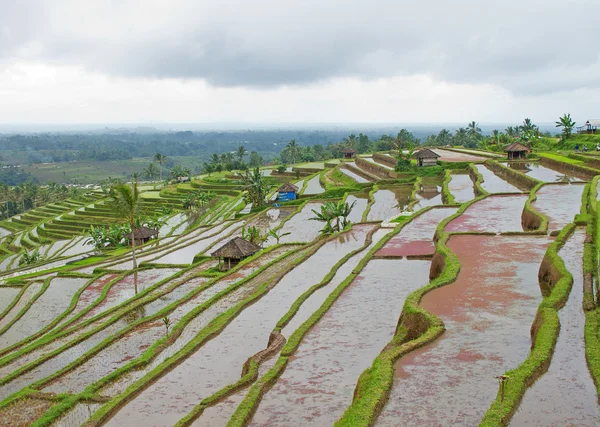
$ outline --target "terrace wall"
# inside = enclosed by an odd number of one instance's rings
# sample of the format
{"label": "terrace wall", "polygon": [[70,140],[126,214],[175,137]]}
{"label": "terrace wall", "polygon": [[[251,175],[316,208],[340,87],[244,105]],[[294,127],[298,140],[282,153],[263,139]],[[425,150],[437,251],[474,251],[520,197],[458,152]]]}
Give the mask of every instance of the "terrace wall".
{"label": "terrace wall", "polygon": [[395,179],[399,176],[395,171],[387,169],[386,167],[370,162],[359,157],[358,156],[355,160],[356,165],[365,170],[376,175],[390,179]]}

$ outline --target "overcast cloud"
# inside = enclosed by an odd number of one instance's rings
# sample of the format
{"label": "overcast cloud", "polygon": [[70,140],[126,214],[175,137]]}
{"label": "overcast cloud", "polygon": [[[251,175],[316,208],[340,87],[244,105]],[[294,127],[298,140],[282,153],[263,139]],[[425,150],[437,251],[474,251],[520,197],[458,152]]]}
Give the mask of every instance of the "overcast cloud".
{"label": "overcast cloud", "polygon": [[[322,121],[356,120],[363,114],[368,118],[398,119],[380,107],[375,114],[368,102],[379,103],[389,109],[386,97],[415,104],[420,114],[397,105],[398,111],[418,121],[428,121],[426,101],[451,106],[450,98],[471,117],[480,111],[499,121],[510,119],[517,103],[548,120],[570,109],[586,115],[590,103],[580,95],[597,96],[600,89],[600,24],[600,2],[596,0],[559,1],[515,0],[492,2],[461,0],[446,1],[264,0],[173,0],[169,1],[65,0],[0,0],[0,70],[6,80],[0,83],[0,113],[19,121],[27,120],[22,116],[30,108],[35,120],[65,115],[62,121],[87,120],[72,117],[73,103],[85,103],[96,112],[94,118],[110,119],[115,97],[128,106],[119,116],[126,120],[160,119],[168,111],[159,106],[143,115],[134,109],[156,97],[170,99],[182,87],[181,121],[192,119],[183,106],[207,107],[221,97],[246,106],[248,96],[255,99],[254,109],[263,109],[265,114],[241,110],[236,106],[220,115],[209,113],[211,120],[236,120],[250,116],[259,121],[310,118],[317,111]],[[70,101],[44,118],[38,104],[59,102],[55,97],[61,93]],[[316,92],[324,104],[300,109],[288,105]],[[429,104],[435,121],[453,121],[458,111],[446,109],[447,120],[437,105]],[[363,106],[350,112],[340,103],[348,98]],[[410,98],[397,93],[384,94],[379,88],[410,93]],[[139,88],[127,97],[122,92],[127,86]],[[341,94],[353,88],[361,98]],[[7,102],[5,95],[28,98]],[[483,104],[472,110],[472,98]]]}

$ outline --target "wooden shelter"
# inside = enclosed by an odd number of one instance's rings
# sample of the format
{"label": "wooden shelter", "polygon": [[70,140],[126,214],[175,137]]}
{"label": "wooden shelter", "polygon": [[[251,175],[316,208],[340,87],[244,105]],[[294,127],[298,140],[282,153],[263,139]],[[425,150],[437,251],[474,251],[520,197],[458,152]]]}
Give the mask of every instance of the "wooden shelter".
{"label": "wooden shelter", "polygon": [[[210,255],[219,259],[221,271],[225,271],[238,264],[242,260],[258,252],[261,248],[257,245],[240,237],[236,237],[225,244],[215,251]],[[221,259],[223,262],[221,265]]]}
{"label": "wooden shelter", "polygon": [[[146,243],[150,240],[158,237],[159,231],[158,229],[152,229],[146,226],[142,226],[137,228],[133,234],[133,236],[135,239],[135,244],[140,245]],[[125,237],[130,245],[132,240],[132,234],[130,231]]]}
{"label": "wooden shelter", "polygon": [[515,142],[504,148],[504,151],[507,152],[508,160],[522,159],[526,158],[527,153],[531,151],[528,147],[518,142]]}
{"label": "wooden shelter", "polygon": [[357,153],[358,152],[354,149],[350,147],[346,147],[348,148],[344,148],[341,152],[342,153],[344,158],[349,159],[355,158]]}
{"label": "wooden shelter", "polygon": [[277,191],[278,195],[276,200],[282,201],[296,200],[298,196],[299,188],[291,183],[287,182],[280,187]]}
{"label": "wooden shelter", "polygon": [[437,164],[437,160],[440,156],[432,150],[426,148],[417,152],[412,156],[417,160],[417,164],[419,167],[426,166],[434,166]]}

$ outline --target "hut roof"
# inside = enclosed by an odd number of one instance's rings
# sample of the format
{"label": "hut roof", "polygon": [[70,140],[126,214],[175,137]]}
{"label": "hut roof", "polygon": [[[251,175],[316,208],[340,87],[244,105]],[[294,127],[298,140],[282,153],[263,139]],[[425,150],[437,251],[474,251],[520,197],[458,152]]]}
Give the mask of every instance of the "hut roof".
{"label": "hut roof", "polygon": [[518,142],[515,142],[504,148],[504,151],[509,152],[522,152],[524,151],[529,152],[530,150],[528,147]]}
{"label": "hut roof", "polygon": [[425,148],[425,149],[420,150],[412,156],[418,159],[431,158],[436,158],[436,159],[440,157],[440,155],[429,149]]}
{"label": "hut roof", "polygon": [[343,153],[356,153],[358,152],[354,149],[350,147],[347,147],[343,149],[340,151]]}
{"label": "hut roof", "polygon": [[210,254],[214,257],[235,258],[241,258],[249,256],[257,252],[261,249],[259,246],[240,237],[236,237],[225,244],[215,251]]}
{"label": "hut roof", "polygon": [[[146,226],[142,226],[138,228],[134,231],[135,240],[136,239],[145,239],[153,237],[158,236],[158,232],[159,233],[157,229],[152,229]],[[130,231],[125,237],[130,240],[132,238],[132,234]]]}
{"label": "hut roof", "polygon": [[279,192],[285,192],[283,193],[292,192],[297,193],[299,190],[300,189],[296,186],[288,182],[284,184],[276,191]]}

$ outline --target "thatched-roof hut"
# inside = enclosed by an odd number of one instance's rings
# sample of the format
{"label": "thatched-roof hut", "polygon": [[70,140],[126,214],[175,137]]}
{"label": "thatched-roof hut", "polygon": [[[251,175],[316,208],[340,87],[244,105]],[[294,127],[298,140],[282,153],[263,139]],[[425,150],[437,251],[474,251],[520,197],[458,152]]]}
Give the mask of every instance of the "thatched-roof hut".
{"label": "thatched-roof hut", "polygon": [[357,153],[358,152],[354,149],[350,147],[346,147],[348,148],[344,148],[341,152],[342,153],[344,158],[349,158],[347,159],[355,158]]}
{"label": "thatched-roof hut", "polygon": [[437,164],[437,160],[440,156],[432,150],[426,148],[421,150],[420,150],[413,155],[414,158],[417,159],[417,164],[419,167],[424,166],[434,166]]}
{"label": "thatched-roof hut", "polygon": [[219,261],[224,260],[220,267],[222,271],[227,270],[236,265],[242,260],[258,252],[261,248],[257,245],[240,237],[236,237],[225,244],[212,253],[211,256],[218,258]]}
{"label": "thatched-roof hut", "polygon": [[528,147],[518,142],[514,142],[505,148],[504,149],[508,156],[508,160],[510,160],[526,158],[527,153],[531,151]]}
{"label": "thatched-roof hut", "polygon": [[280,187],[277,191],[278,195],[277,199],[280,201],[286,201],[293,200],[297,199],[299,188],[291,183],[287,182]]}
{"label": "thatched-roof hut", "polygon": [[[135,244],[140,245],[146,243],[150,240],[158,237],[159,231],[158,229],[152,229],[146,226],[141,226],[134,231],[133,235],[135,239]],[[132,234],[130,231],[125,237],[130,245],[132,238]]]}

